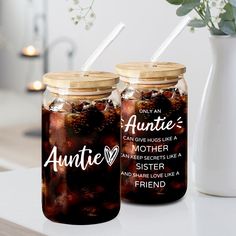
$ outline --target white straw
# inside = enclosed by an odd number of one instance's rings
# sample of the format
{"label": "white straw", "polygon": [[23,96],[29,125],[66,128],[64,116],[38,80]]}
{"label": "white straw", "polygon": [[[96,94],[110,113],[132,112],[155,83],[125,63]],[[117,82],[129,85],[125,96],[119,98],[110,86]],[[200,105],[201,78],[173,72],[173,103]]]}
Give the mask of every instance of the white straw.
{"label": "white straw", "polygon": [[119,23],[109,35],[104,40],[91,55],[86,61],[82,67],[81,66],[81,71],[88,71],[89,69],[92,65],[103,52],[118,36],[125,27],[125,24],[121,22],[122,23]]}
{"label": "white straw", "polygon": [[184,29],[188,24],[190,22],[191,18],[190,16],[186,16],[176,27],[170,34],[167,38],[158,49],[153,55],[151,59],[152,63],[153,62],[157,61],[162,54],[168,47],[172,42]]}

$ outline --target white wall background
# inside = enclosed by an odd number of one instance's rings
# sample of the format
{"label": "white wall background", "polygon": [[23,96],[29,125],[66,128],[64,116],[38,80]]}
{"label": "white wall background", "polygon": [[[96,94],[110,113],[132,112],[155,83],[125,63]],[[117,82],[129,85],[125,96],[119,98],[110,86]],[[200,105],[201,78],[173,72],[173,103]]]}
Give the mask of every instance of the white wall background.
{"label": "white wall background", "polygon": [[[122,21],[127,25],[126,29],[118,39],[102,56],[94,65],[92,69],[109,71],[113,71],[114,67],[117,63],[130,61],[145,60],[149,60],[155,50],[180,20],[175,14],[175,8],[163,0],[95,0],[94,9],[97,17],[93,28],[89,31],[84,30],[84,27],[80,25],[76,26],[72,23],[68,12],[69,4],[67,0],[48,0],[49,14],[49,44],[59,37],[67,36],[77,43],[77,54],[74,63],[74,69],[78,71],[82,64],[90,54],[103,39],[113,28],[117,24]],[[29,0],[0,0],[0,30],[3,34],[0,38],[5,38],[8,44],[8,48],[0,46],[0,88],[5,88],[19,91],[23,91],[25,87],[27,76],[31,75],[34,78],[40,78],[42,74],[41,65],[40,61],[31,62],[19,58],[18,54],[26,39],[29,34],[24,23],[25,18],[30,19],[30,15],[34,11],[27,8]],[[190,108],[190,140],[191,140],[202,93],[204,87],[211,62],[211,53],[210,46],[208,42],[208,32],[204,29],[191,34],[189,29],[186,29],[176,40],[165,53],[161,58],[162,61],[173,61],[182,63],[187,66],[187,72],[186,76],[189,86]],[[50,71],[56,71],[67,70],[67,62],[65,54],[68,49],[68,45],[64,44],[56,46],[50,55]],[[35,0],[35,12],[41,12],[41,0]],[[31,66],[35,67],[34,71]]]}

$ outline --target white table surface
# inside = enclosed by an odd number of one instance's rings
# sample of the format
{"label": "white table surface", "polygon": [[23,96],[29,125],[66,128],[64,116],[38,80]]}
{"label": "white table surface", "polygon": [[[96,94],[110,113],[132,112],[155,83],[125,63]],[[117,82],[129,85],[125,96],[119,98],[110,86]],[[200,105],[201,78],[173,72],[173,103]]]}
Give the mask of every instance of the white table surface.
{"label": "white table surface", "polygon": [[[137,236],[141,235],[180,236],[236,236],[236,198],[222,198],[209,196],[201,194],[193,190],[189,190],[185,198],[175,203],[157,206],[146,206],[127,204],[123,203],[120,213],[117,218],[109,222],[97,225],[81,226],[75,226],[52,223],[43,216],[41,209],[40,180],[40,169],[33,169],[12,171],[0,173],[0,185],[1,189],[0,198],[0,219],[6,220],[22,226],[29,230],[33,230],[44,235],[60,236],[89,235],[100,236]],[[8,235],[17,236],[8,231],[8,234],[3,234],[0,227],[0,235]],[[25,235],[33,235],[31,234],[22,234]],[[11,227],[13,231],[14,226]]]}

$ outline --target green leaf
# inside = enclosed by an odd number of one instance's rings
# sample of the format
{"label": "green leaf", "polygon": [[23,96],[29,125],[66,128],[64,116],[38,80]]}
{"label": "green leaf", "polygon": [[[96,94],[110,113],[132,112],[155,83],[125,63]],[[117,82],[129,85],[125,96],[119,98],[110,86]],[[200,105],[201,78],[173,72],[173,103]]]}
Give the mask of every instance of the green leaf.
{"label": "green leaf", "polygon": [[221,20],[230,21],[234,20],[233,8],[231,4],[227,3],[224,8],[225,12],[221,14],[219,15],[221,16],[219,16]]}
{"label": "green leaf", "polygon": [[169,4],[178,5],[182,5],[182,4],[184,0],[167,0],[167,2],[171,3]]}
{"label": "green leaf", "polygon": [[179,16],[184,16],[191,12],[194,8],[199,6],[200,4],[200,0],[184,0],[182,5],[177,9],[176,14]]}
{"label": "green leaf", "polygon": [[236,24],[236,7],[232,6],[232,10],[235,22]]}
{"label": "green leaf", "polygon": [[236,34],[236,30],[234,21],[223,21],[219,24],[221,31],[222,31],[226,34],[228,35],[232,35]]}
{"label": "green leaf", "polygon": [[201,28],[206,26],[208,24],[204,23],[206,22],[200,19],[194,19],[190,21],[188,25],[188,26],[196,28]]}
{"label": "green leaf", "polygon": [[224,8],[225,12],[219,15],[221,20],[219,24],[219,26],[220,30],[224,32],[224,33],[228,35],[232,35],[236,34],[236,28],[235,19],[236,11],[235,7],[234,7],[229,3],[227,3]]}
{"label": "green leaf", "polygon": [[229,2],[232,6],[236,7],[236,0],[229,0]]}
{"label": "green leaf", "polygon": [[208,24],[208,23],[211,19],[211,13],[208,5],[207,5],[205,13],[205,23]]}

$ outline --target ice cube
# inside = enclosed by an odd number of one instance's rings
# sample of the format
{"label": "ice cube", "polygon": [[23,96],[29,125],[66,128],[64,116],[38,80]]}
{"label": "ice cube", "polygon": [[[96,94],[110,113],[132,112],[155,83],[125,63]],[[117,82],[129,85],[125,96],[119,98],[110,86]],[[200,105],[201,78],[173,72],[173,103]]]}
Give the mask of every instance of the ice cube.
{"label": "ice cube", "polygon": [[56,98],[51,104],[49,107],[50,111],[57,112],[71,112],[72,108],[72,106],[68,101],[67,103],[64,99],[60,98]]}

